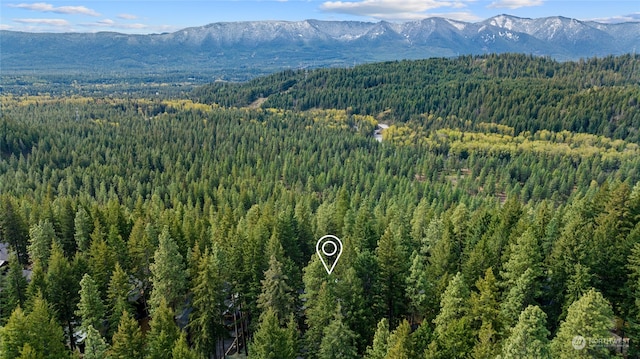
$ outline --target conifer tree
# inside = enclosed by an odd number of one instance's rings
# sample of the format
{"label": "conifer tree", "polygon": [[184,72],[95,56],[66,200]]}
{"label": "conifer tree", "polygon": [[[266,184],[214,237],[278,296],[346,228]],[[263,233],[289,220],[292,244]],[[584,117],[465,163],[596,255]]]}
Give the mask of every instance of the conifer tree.
{"label": "conifer tree", "polygon": [[75,314],[81,319],[81,325],[86,331],[90,327],[99,331],[103,328],[103,322],[105,315],[106,308],[102,300],[97,286],[89,274],[85,274],[80,282],[80,286],[78,308]]}
{"label": "conifer tree", "polygon": [[46,280],[46,297],[53,308],[60,323],[66,326],[67,334],[71,348],[75,349],[75,342],[73,338],[76,306],[79,298],[79,285],[78,280],[75,276],[70,264],[63,252],[62,248],[58,242],[53,242],[50,255]]}
{"label": "conifer tree", "polygon": [[7,195],[2,195],[0,198],[0,242],[9,244],[12,249],[12,251],[16,253],[18,260],[22,265],[27,265],[29,258],[28,250],[29,240],[27,226],[17,210],[13,200]]}
{"label": "conifer tree", "polygon": [[145,342],[141,331],[137,321],[125,310],[122,312],[117,331],[113,335],[111,351],[110,354],[113,359],[142,359],[145,355]]}
{"label": "conifer tree", "polygon": [[291,337],[286,328],[282,328],[279,323],[276,313],[269,307],[261,316],[257,331],[255,332],[251,343],[249,349],[250,358],[255,359],[294,359],[296,356],[295,345],[291,341]]}
{"label": "conifer tree", "polygon": [[95,232],[99,232],[99,227],[95,227],[90,238],[92,238],[89,250],[88,266],[92,277],[96,283],[101,293],[106,293],[116,262],[115,256],[108,246],[102,235]]}
{"label": "conifer tree", "polygon": [[516,323],[520,313],[526,306],[533,304],[534,289],[534,283],[535,279],[533,270],[529,268],[517,279],[515,283],[508,291],[503,301],[500,305],[501,316],[504,322],[504,328],[511,328]]}
{"label": "conifer tree", "polygon": [[[601,293],[592,288],[579,299],[573,303],[568,309],[566,320],[561,323],[560,328],[556,336],[551,343],[551,352],[553,357],[561,359],[570,358],[589,358],[600,357],[604,358],[609,357],[608,347],[604,346],[590,344],[588,339],[605,340],[611,337],[610,330],[613,324],[613,312],[611,306],[603,297]],[[582,350],[577,350],[574,346],[574,339],[577,335],[586,339],[586,345]]]}
{"label": "conifer tree", "polygon": [[80,252],[87,252],[90,246],[90,235],[92,231],[92,225],[90,216],[87,212],[83,207],[79,207],[76,213],[74,220],[74,237],[77,247]]}
{"label": "conifer tree", "polygon": [[468,315],[469,311],[469,290],[459,271],[451,280],[442,297],[440,312],[434,321],[435,325],[434,333],[434,337],[427,350],[426,355],[427,358],[465,358],[471,351],[473,344],[473,332],[471,329],[471,322]]}
{"label": "conifer tree", "polygon": [[479,327],[478,334],[478,341],[473,350],[472,356],[477,359],[484,358],[493,358],[497,353],[497,343],[500,339],[500,334],[502,331],[502,321],[500,317],[500,309],[498,299],[499,294],[498,292],[496,279],[491,268],[487,268],[484,278],[477,279],[476,286],[479,292],[472,292],[470,299],[470,312],[471,320],[475,328]]}
{"label": "conifer tree", "polygon": [[118,327],[121,319],[123,311],[132,312],[132,307],[129,301],[129,295],[133,287],[130,282],[128,274],[120,267],[119,263],[116,263],[109,285],[107,292],[107,306],[109,314],[109,333],[114,333]]}
{"label": "conifer tree", "polygon": [[131,266],[131,274],[141,281],[144,289],[147,290],[150,286],[150,275],[151,277],[150,266],[154,251],[147,229],[146,231],[145,222],[140,218],[135,222],[130,234],[127,244],[128,248],[128,256]]}
{"label": "conifer tree", "polygon": [[319,352],[319,347],[324,334],[324,330],[331,322],[336,309],[336,303],[334,295],[331,292],[327,282],[323,282],[313,301],[309,303],[306,312],[306,321],[308,328],[305,334],[305,344],[308,352],[312,358],[316,358]]}
{"label": "conifer tree", "polygon": [[104,339],[100,333],[93,326],[89,325],[86,329],[86,335],[84,343],[85,347],[83,357],[83,359],[110,359],[109,350],[109,346]]}
{"label": "conifer tree", "polygon": [[53,242],[56,242],[56,234],[53,226],[50,221],[45,219],[32,226],[29,231],[29,243],[28,248],[29,256],[32,261],[38,261],[42,263],[48,263],[49,259],[50,251]]}
{"label": "conifer tree", "polygon": [[385,359],[410,359],[414,357],[413,348],[413,343],[411,333],[411,328],[409,323],[407,320],[403,320],[400,324],[389,336],[388,345],[389,348]]}
{"label": "conifer tree", "polygon": [[405,308],[405,285],[406,271],[405,269],[407,260],[406,255],[402,247],[401,239],[399,238],[398,233],[394,233],[392,226],[388,226],[381,238],[376,249],[376,255],[380,271],[379,281],[380,289],[380,303],[385,310],[385,314],[389,320],[390,325],[394,325],[399,317],[404,314]]}
{"label": "conifer tree", "polygon": [[28,341],[28,336],[27,319],[25,314],[18,305],[12,312],[6,324],[2,327],[0,327],[0,352],[3,358],[10,359],[19,357],[22,348]]}
{"label": "conifer tree", "polygon": [[26,299],[27,289],[28,284],[22,273],[22,267],[15,252],[9,254],[9,268],[5,278],[4,279],[4,283],[2,291],[0,295],[4,298],[3,307],[0,311],[3,315],[10,315],[13,310],[14,309],[19,306],[24,307]]}
{"label": "conifer tree", "polygon": [[330,323],[324,330],[322,340],[320,344],[318,356],[319,359],[331,359],[336,358],[353,359],[358,358],[358,355],[356,345],[356,334],[344,324],[340,305],[338,305],[333,319]]}
{"label": "conifer tree", "polygon": [[413,317],[426,314],[433,294],[426,267],[426,259],[416,251],[414,251],[412,264],[409,270],[409,275],[406,280],[406,295],[410,302],[411,312]]}
{"label": "conifer tree", "polygon": [[199,358],[196,352],[191,349],[188,344],[185,331],[181,331],[178,339],[175,343],[172,350],[172,354],[171,359],[197,359]]}
{"label": "conifer tree", "polygon": [[187,281],[183,257],[180,253],[177,245],[169,233],[169,229],[165,226],[159,237],[159,246],[154,255],[154,262],[151,266],[153,288],[149,302],[152,314],[158,307],[163,296],[171,308],[176,308],[180,303],[185,294]]}
{"label": "conifer tree", "polygon": [[147,359],[164,359],[172,356],[172,350],[175,343],[180,338],[180,331],[174,320],[174,312],[167,305],[166,301],[162,298],[160,305],[154,313],[154,315],[150,322],[150,330],[146,336],[147,346]]}
{"label": "conifer tree", "polygon": [[206,357],[215,352],[218,341],[222,333],[221,321],[222,287],[222,282],[220,276],[220,264],[217,251],[217,245],[213,243],[211,252],[208,250],[201,256],[197,265],[197,273],[194,279],[194,284],[192,302],[193,311],[190,316],[189,329],[195,345],[195,349],[202,355]]}
{"label": "conifer tree", "polygon": [[26,317],[19,306],[15,309],[6,325],[0,329],[0,353],[4,359],[10,359],[17,358],[24,354],[23,350],[25,346],[29,347],[29,352],[37,358],[45,358],[60,359],[68,357],[66,349],[64,345],[64,334],[62,329],[58,324],[53,316],[52,310],[47,302],[39,293],[33,300],[32,309]]}
{"label": "conifer tree", "polygon": [[388,344],[390,333],[387,318],[382,318],[378,324],[374,336],[372,345],[367,348],[365,358],[368,359],[384,359],[388,351]]}
{"label": "conifer tree", "polygon": [[547,359],[551,358],[549,350],[549,341],[548,337],[550,334],[546,327],[546,315],[538,306],[528,306],[520,315],[517,323],[510,331],[509,337],[504,342],[502,349],[501,359],[534,358]]}
{"label": "conifer tree", "polygon": [[273,254],[269,261],[269,268],[265,273],[265,278],[261,281],[262,285],[262,292],[258,298],[258,307],[263,311],[270,307],[276,314],[279,319],[280,324],[284,324],[291,313],[293,309],[293,299],[291,293],[291,287],[287,284],[288,278],[283,272],[282,265]]}

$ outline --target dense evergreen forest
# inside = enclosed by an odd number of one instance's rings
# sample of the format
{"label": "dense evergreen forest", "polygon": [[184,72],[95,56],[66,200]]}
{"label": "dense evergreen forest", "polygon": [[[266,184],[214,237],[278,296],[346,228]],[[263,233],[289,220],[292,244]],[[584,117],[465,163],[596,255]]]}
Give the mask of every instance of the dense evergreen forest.
{"label": "dense evergreen forest", "polygon": [[[0,257],[0,340],[0,358],[223,358],[320,358],[640,358],[640,57],[632,55],[563,63],[520,55],[480,56],[373,64],[344,69],[284,72],[241,84],[213,83],[182,97],[68,96],[5,94],[1,97],[0,140]],[[316,240],[327,233],[341,237],[345,250],[330,276],[315,253]],[[389,125],[378,142],[373,134],[379,123]]]}

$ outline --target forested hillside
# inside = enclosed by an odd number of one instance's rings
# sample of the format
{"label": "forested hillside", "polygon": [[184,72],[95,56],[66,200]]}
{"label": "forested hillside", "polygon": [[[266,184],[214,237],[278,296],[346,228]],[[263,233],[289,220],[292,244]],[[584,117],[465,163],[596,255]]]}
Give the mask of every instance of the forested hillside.
{"label": "forested hillside", "polygon": [[[185,98],[64,97],[3,95],[0,129],[0,241],[10,254],[0,270],[0,358],[221,358],[223,354],[253,358],[543,358],[640,357],[640,178],[638,57],[626,56],[567,63],[515,55],[375,64],[346,69],[287,72],[241,84],[212,84]],[[327,233],[341,237],[345,250],[330,276],[315,253],[316,240]],[[391,125],[377,142],[372,133],[380,121]]]}
{"label": "forested hillside", "polygon": [[[366,114],[403,122],[415,120],[428,127],[459,127],[472,131],[480,121],[506,125],[514,128],[516,132],[541,130],[583,132],[639,141],[640,113],[638,101],[640,76],[639,55],[590,59],[586,61],[560,63],[550,59],[512,54],[508,55],[468,56],[451,59],[434,59],[370,64],[348,69],[324,69],[312,71],[291,71],[272,75],[241,84],[215,83],[195,91],[194,96],[202,101],[229,106],[245,106],[260,98],[268,98],[261,106],[302,110],[321,108],[343,109],[358,114]],[[430,115],[444,119],[435,124],[416,117]]]}

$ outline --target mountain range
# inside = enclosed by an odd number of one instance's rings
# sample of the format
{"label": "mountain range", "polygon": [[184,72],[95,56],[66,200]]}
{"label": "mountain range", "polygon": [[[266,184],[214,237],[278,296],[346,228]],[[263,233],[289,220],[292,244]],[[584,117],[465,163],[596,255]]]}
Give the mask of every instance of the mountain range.
{"label": "mountain range", "polygon": [[435,57],[448,57],[466,54],[501,53],[509,52],[548,56],[562,61],[588,57],[612,55],[635,52],[640,46],[640,22],[609,24],[558,17],[531,19],[505,15],[499,15],[480,22],[472,23],[440,18],[430,18],[406,23],[308,20],[295,22],[273,21],[215,23],[199,27],[186,28],[172,33],[137,35],[107,32],[91,33],[31,33],[0,30],[0,72],[5,73],[30,71],[59,72],[111,72],[115,71],[151,73],[172,71],[214,74],[233,74],[237,77],[258,75],[288,68],[347,66],[368,62]]}

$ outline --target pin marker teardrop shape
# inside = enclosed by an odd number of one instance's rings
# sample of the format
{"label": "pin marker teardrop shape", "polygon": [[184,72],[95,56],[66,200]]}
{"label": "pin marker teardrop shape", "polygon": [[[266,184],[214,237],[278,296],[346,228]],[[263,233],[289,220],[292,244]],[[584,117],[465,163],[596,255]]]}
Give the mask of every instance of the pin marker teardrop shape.
{"label": "pin marker teardrop shape", "polygon": [[333,235],[325,235],[318,240],[316,246],[316,251],[329,276],[333,271],[342,253],[343,247],[341,240],[337,237]]}

